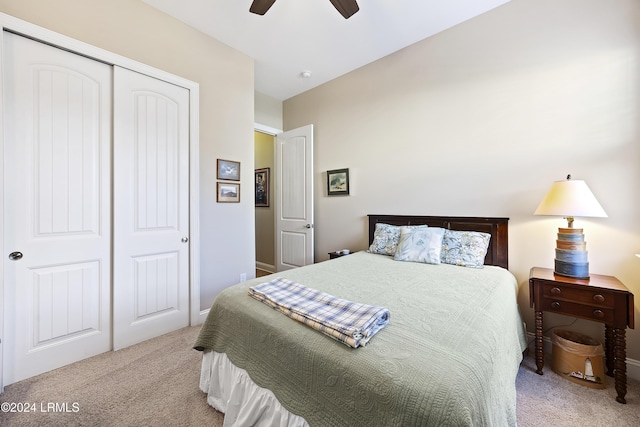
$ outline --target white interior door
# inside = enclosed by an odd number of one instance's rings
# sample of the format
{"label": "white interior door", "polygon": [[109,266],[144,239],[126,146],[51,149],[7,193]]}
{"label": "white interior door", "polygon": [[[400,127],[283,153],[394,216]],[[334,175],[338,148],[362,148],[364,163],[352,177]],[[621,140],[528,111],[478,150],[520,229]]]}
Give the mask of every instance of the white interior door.
{"label": "white interior door", "polygon": [[4,32],[2,54],[4,85],[4,254],[5,288],[4,383],[9,384],[111,349],[110,255],[111,251],[110,210],[110,165],[112,68],[108,65],[16,35]]}
{"label": "white interior door", "polygon": [[276,178],[275,182],[276,190],[276,266],[277,272],[313,263],[314,259],[313,167],[313,124],[276,135]]}
{"label": "white interior door", "polygon": [[114,67],[114,290],[114,350],[187,326],[189,321],[189,91],[184,88],[119,67]]}

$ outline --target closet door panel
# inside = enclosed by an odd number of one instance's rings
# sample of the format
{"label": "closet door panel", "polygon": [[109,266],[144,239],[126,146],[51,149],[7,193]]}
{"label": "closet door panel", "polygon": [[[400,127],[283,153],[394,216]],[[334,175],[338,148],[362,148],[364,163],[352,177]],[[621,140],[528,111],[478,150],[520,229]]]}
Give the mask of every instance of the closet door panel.
{"label": "closet door panel", "polygon": [[114,75],[114,159],[114,349],[122,348],[189,325],[189,134],[188,130],[189,90],[115,66]]}
{"label": "closet door panel", "polygon": [[4,383],[9,384],[111,349],[111,155],[111,118],[112,68],[102,63],[13,34],[4,32],[2,58],[4,81],[4,240],[5,294]]}

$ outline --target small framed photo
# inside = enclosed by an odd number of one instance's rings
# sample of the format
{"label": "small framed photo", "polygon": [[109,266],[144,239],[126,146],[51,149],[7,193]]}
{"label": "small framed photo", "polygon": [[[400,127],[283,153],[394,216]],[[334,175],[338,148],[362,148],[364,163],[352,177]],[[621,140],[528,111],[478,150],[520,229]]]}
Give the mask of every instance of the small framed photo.
{"label": "small framed photo", "polygon": [[255,169],[255,207],[269,207],[269,186],[270,178],[269,176],[270,172],[270,168]]}
{"label": "small framed photo", "polygon": [[342,169],[332,170],[327,171],[327,187],[329,196],[338,195],[349,195],[349,168]]}
{"label": "small framed photo", "polygon": [[235,183],[217,182],[217,202],[228,203],[240,203],[240,183]]}
{"label": "small framed photo", "polygon": [[225,160],[221,159],[217,159],[217,179],[223,180],[240,181],[240,162]]}

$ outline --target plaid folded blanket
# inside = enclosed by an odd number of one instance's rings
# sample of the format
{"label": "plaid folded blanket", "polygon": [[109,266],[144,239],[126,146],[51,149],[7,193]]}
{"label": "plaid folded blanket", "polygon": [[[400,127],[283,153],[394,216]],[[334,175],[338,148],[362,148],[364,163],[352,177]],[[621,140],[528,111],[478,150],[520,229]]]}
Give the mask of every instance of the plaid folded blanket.
{"label": "plaid folded blanket", "polygon": [[382,307],[358,303],[338,298],[284,278],[277,278],[271,281],[249,288],[249,295],[290,317],[311,327],[353,348],[357,348],[366,344],[374,334],[388,324],[390,316],[389,311]]}

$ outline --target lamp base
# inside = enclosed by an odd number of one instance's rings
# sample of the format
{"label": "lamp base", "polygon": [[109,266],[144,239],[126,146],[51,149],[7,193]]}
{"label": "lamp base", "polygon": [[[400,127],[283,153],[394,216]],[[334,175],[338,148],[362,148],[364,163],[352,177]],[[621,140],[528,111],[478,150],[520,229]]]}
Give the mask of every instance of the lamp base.
{"label": "lamp base", "polygon": [[559,228],[556,250],[555,265],[554,273],[562,276],[580,279],[589,279],[589,274],[588,252],[586,250],[586,242],[584,242],[584,235],[582,229],[566,228]]}
{"label": "lamp base", "polygon": [[554,261],[555,265],[554,274],[567,277],[579,279],[589,279],[589,263],[576,263],[564,262],[560,260],[556,259]]}

